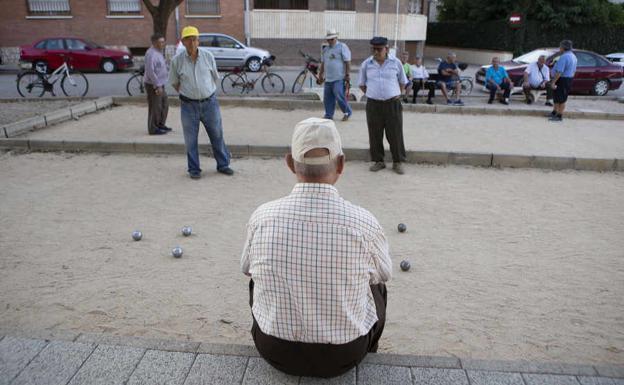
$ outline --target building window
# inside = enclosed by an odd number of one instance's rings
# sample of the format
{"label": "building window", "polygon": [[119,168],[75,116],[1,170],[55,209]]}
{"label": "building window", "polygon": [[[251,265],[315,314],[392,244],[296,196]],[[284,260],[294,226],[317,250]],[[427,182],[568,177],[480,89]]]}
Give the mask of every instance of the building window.
{"label": "building window", "polygon": [[327,0],[326,8],[327,10],[346,11],[355,11],[355,0]]}
{"label": "building window", "polygon": [[141,0],[108,0],[108,8],[109,14],[115,15],[134,14],[139,14],[141,11]]}
{"label": "building window", "polygon": [[220,0],[186,0],[187,10],[187,15],[220,15]]}
{"label": "building window", "polygon": [[273,9],[296,10],[308,10],[308,0],[254,0],[254,9]]}
{"label": "building window", "polygon": [[30,14],[39,16],[52,15],[69,15],[70,11],[69,0],[28,0],[28,6]]}
{"label": "building window", "polygon": [[408,11],[406,11],[410,14],[421,14],[421,1],[423,0],[409,0],[408,3]]}

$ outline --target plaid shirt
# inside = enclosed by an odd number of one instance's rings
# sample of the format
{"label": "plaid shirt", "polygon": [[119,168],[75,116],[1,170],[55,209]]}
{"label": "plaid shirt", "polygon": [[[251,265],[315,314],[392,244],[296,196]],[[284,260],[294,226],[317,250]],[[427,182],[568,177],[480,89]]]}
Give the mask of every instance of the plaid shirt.
{"label": "plaid shirt", "polygon": [[241,260],[242,272],[251,275],[254,281],[254,298],[252,312],[261,330],[265,333],[285,340],[312,343],[344,344],[368,333],[377,320],[376,309],[369,285],[387,281],[391,276],[391,263],[388,244],[380,224],[370,212],[341,198],[335,188],[328,184],[298,183],[289,196],[262,205],[253,214],[248,224],[248,234]]}

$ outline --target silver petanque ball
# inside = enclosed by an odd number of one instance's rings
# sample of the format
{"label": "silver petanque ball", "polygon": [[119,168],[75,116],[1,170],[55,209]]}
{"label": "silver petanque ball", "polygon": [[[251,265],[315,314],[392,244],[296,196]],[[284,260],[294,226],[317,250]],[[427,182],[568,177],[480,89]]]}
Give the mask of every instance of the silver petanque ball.
{"label": "silver petanque ball", "polygon": [[406,271],[408,271],[410,269],[411,265],[409,261],[405,260],[403,260],[402,262],[401,260],[400,266],[401,270]]}
{"label": "silver petanque ball", "polygon": [[401,232],[405,232],[407,228],[405,224],[401,223],[397,226],[398,231]]}
{"label": "silver petanque ball", "polygon": [[189,236],[192,234],[192,228],[189,226],[184,226],[182,229],[182,233],[183,235],[188,237]]}
{"label": "silver petanque ball", "polygon": [[142,232],[140,231],[133,231],[132,234],[132,238],[136,241],[140,241],[142,238]]}
{"label": "silver petanque ball", "polygon": [[183,254],[183,251],[181,247],[178,246],[172,249],[172,253],[173,257],[177,258],[181,258]]}

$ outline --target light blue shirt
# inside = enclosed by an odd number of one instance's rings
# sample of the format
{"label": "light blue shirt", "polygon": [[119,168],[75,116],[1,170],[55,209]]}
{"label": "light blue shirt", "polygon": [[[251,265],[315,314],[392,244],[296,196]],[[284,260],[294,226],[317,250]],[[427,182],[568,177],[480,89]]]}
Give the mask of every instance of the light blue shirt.
{"label": "light blue shirt", "polygon": [[345,79],[345,62],[351,62],[351,53],[347,45],[337,41],[334,47],[328,46],[324,47],[320,61],[324,63],[325,78],[327,82],[339,81]]}
{"label": "light blue shirt", "polygon": [[493,67],[495,66],[491,66],[487,69],[486,73],[485,80],[486,85],[489,84],[489,79],[493,80],[495,84],[500,85],[503,81],[504,79],[508,77],[508,75],[504,67],[500,66],[499,65],[497,70]]}
{"label": "light blue shirt", "polygon": [[185,50],[174,57],[171,62],[171,66],[169,76],[169,82],[174,88],[179,85],[179,93],[187,98],[199,100],[207,98],[214,94],[217,89],[219,78],[217,67],[214,57],[209,51],[199,48],[196,62],[193,62],[190,56]]}
{"label": "light blue shirt", "polygon": [[562,54],[559,59],[555,64],[553,68],[553,73],[561,73],[560,77],[573,78],[576,71],[577,63],[577,59],[575,55],[571,51],[567,51]]}
{"label": "light blue shirt", "polygon": [[360,68],[358,86],[366,86],[366,95],[368,99],[383,100],[387,100],[395,97],[401,95],[400,85],[407,86],[409,82],[405,74],[401,61],[395,57],[389,55],[381,66],[372,56],[366,59],[362,64]]}

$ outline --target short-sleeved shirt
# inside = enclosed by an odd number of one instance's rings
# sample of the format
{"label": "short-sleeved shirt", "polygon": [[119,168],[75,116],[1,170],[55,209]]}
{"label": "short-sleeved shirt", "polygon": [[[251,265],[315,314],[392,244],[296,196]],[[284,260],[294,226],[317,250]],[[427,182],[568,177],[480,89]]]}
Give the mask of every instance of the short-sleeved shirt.
{"label": "short-sleeved shirt", "polygon": [[417,65],[412,65],[411,67],[411,71],[413,79],[427,79],[429,78],[429,74],[427,70],[424,65],[416,66]]}
{"label": "short-sleeved shirt", "polygon": [[162,87],[167,83],[168,75],[166,61],[161,51],[151,46],[147,51],[145,55],[144,84],[150,84],[156,87]]}
{"label": "short-sleeved shirt", "polygon": [[443,70],[448,69],[456,70],[458,68],[456,64],[454,63],[450,63],[446,61],[444,61],[439,64],[438,68],[439,80],[445,82],[452,80],[453,75],[443,75],[442,72]]}
{"label": "short-sleeved shirt", "polygon": [[540,86],[542,82],[546,81],[546,82],[550,81],[550,71],[548,67],[544,64],[540,69],[537,62],[535,62],[528,65],[524,72],[528,75],[529,85],[532,87],[536,87]]}
{"label": "short-sleeved shirt", "polygon": [[345,62],[351,62],[351,53],[347,45],[341,42],[336,42],[336,44],[332,47],[328,45],[323,48],[321,60],[324,64],[325,80],[329,82],[344,80],[345,76]]}
{"label": "short-sleeved shirt", "polygon": [[169,77],[169,82],[174,88],[178,85],[180,86],[179,93],[187,98],[199,100],[207,98],[216,93],[219,76],[216,63],[213,54],[199,47],[197,59],[194,63],[186,50],[177,55],[172,59]]}
{"label": "short-sleeved shirt", "polygon": [[411,65],[407,62],[403,64],[403,68],[406,76],[407,78],[411,78],[412,74],[411,73]]}
{"label": "short-sleeved shirt", "polygon": [[401,61],[394,56],[388,55],[385,61],[380,65],[372,56],[366,59],[360,67],[358,85],[361,86],[366,86],[366,95],[368,99],[383,100],[387,100],[395,97],[401,95],[400,85],[406,86],[410,83],[406,76]]}
{"label": "short-sleeved shirt", "polygon": [[486,71],[485,80],[486,85],[489,84],[489,80],[493,80],[495,84],[500,85],[503,81],[504,79],[508,77],[508,75],[504,67],[500,66],[496,69],[495,70],[494,66],[490,66]]}
{"label": "short-sleeved shirt", "polygon": [[553,68],[553,73],[561,73],[560,77],[573,78],[576,71],[577,63],[577,59],[575,54],[571,51],[566,51],[561,55],[559,59],[555,64]]}

